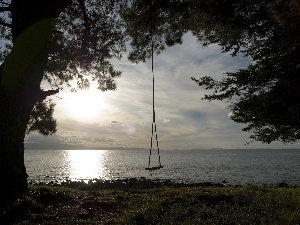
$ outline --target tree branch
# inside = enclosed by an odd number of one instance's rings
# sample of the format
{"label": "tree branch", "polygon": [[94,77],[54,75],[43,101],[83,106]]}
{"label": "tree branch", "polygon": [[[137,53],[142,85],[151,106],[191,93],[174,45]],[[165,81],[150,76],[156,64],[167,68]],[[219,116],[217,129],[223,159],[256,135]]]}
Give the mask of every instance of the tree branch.
{"label": "tree branch", "polygon": [[10,7],[0,7],[0,12],[3,12],[10,11]]}
{"label": "tree branch", "polygon": [[41,93],[39,97],[39,101],[41,102],[46,99],[46,97],[59,93],[59,89],[57,89],[53,90],[41,91]]}
{"label": "tree branch", "polygon": [[82,79],[83,76],[80,74],[75,64],[72,64],[74,68],[76,73],[77,73],[79,79]]}
{"label": "tree branch", "polygon": [[84,0],[78,0],[79,4],[83,14],[83,19],[85,24],[85,28],[89,28],[90,24],[89,26],[88,20],[88,17],[86,11],[85,3]]}
{"label": "tree branch", "polygon": [[53,90],[43,91],[43,92],[46,97],[49,96],[59,93],[59,89],[57,89]]}
{"label": "tree branch", "polygon": [[0,1],[0,4],[10,6],[10,4],[2,1]]}
{"label": "tree branch", "polygon": [[85,34],[87,37],[89,30],[90,32],[90,25],[89,23],[87,14],[85,4],[85,0],[78,0],[78,2],[80,6],[83,16],[85,30]]}

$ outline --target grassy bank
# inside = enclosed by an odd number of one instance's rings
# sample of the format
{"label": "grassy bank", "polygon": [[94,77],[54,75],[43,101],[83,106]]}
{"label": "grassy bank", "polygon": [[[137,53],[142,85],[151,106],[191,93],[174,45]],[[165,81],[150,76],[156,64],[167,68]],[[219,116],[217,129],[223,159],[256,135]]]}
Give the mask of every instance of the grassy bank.
{"label": "grassy bank", "polygon": [[155,225],[162,224],[251,224],[300,224],[300,187],[224,187],[211,185],[189,186],[174,186],[170,185],[141,188],[130,187],[126,188],[119,188],[91,189],[76,187],[55,187],[35,185],[31,185],[29,194],[4,213],[3,224],[107,224],[111,225],[118,224],[138,224],[145,225],[151,224]]}

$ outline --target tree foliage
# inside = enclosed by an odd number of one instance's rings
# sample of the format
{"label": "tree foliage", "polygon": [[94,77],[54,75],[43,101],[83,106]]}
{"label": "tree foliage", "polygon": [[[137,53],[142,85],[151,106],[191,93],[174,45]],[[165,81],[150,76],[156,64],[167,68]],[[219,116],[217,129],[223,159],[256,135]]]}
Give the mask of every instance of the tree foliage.
{"label": "tree foliage", "polygon": [[119,77],[121,73],[115,70],[109,60],[113,57],[120,58],[125,48],[125,36],[122,27],[122,22],[118,15],[119,6],[116,1],[100,1],[96,0],[90,1],[85,1],[79,0],[72,3],[55,21],[55,31],[53,34],[53,40],[50,47],[51,51],[49,55],[49,62],[46,69],[45,78],[51,85],[60,85],[65,83],[74,85],[74,80],[78,86],[74,88],[85,88],[89,86],[89,80],[97,81],[101,90],[107,90],[108,88],[106,84],[114,81],[114,78]]}
{"label": "tree foliage", "polygon": [[[1,81],[2,85],[11,89],[19,82],[27,69],[32,66],[32,62],[47,48],[48,61],[44,69],[43,83],[58,91],[45,92],[44,96],[56,93],[65,86],[70,86],[72,91],[89,87],[91,81],[99,83],[99,89],[103,91],[116,89],[115,78],[120,76],[121,72],[114,69],[113,66],[109,60],[114,57],[120,58],[125,49],[125,36],[122,21],[118,13],[120,5],[118,1],[99,1],[95,0],[91,1],[79,0],[73,1],[69,0],[61,1],[55,1],[51,5],[51,1],[27,0],[28,1],[8,0],[0,1],[0,47]],[[38,117],[37,113],[53,112],[53,105],[44,103],[38,101],[33,109],[30,121],[27,130],[29,131],[38,130],[45,135],[52,134],[56,131],[56,125],[55,121],[52,117],[53,113],[46,113],[50,118],[40,115],[39,118],[44,119],[43,126],[51,121],[53,130],[45,132],[44,126],[40,130],[35,126],[43,123],[35,121],[35,125],[33,130],[32,123],[32,119]],[[28,22],[28,27],[18,36],[13,33],[18,33],[19,28],[16,24],[23,24],[24,28]],[[59,15],[54,16],[53,12],[59,7],[65,7],[61,5],[67,6]],[[39,79],[32,77],[33,82],[39,82]],[[50,8],[45,6],[50,3]],[[13,14],[19,13],[18,17]],[[45,19],[36,19],[40,17]],[[42,97],[41,101],[46,98]],[[18,3],[18,7],[14,6]]]}
{"label": "tree foliage", "polygon": [[[231,119],[239,123],[248,124],[243,130],[254,134],[250,136],[255,140],[267,143],[278,140],[285,143],[294,142],[300,139],[300,93],[299,89],[300,85],[300,25],[299,2],[281,0],[277,1],[267,1],[231,2],[232,13],[226,16],[225,22],[220,23],[229,29],[236,31],[233,36],[219,35],[211,35],[215,28],[210,28],[202,34],[196,33],[200,40],[204,40],[210,43],[218,43],[222,45],[225,53],[231,51],[234,56],[239,52],[251,58],[252,61],[246,69],[241,69],[236,72],[226,73],[224,78],[220,81],[213,80],[211,77],[204,77],[197,79],[193,78],[199,85],[207,89],[213,90],[213,94],[205,95],[204,99],[209,100],[226,100],[231,102],[230,108],[232,112]],[[224,14],[220,12],[221,16]]]}
{"label": "tree foliage", "polygon": [[[136,62],[144,61],[152,55],[152,47],[156,53],[162,52],[166,47],[182,43],[182,36],[187,32],[192,32],[204,46],[211,44],[218,44],[222,46],[222,52],[230,52],[234,57],[238,54],[243,54],[252,60],[248,67],[231,73],[225,73],[222,80],[215,80],[207,76],[192,79],[207,90],[213,90],[212,94],[205,95],[203,99],[210,100],[226,100],[230,102],[231,117],[235,122],[247,124],[244,130],[253,133],[252,138],[256,140],[268,143],[277,140],[285,142],[294,142],[300,138],[299,109],[299,51],[299,17],[300,13],[299,0],[283,0],[267,1],[249,0],[245,1],[229,0],[218,1],[190,0],[168,0],[164,1],[156,0],[108,0],[104,1],[92,0],[88,1],[80,0],[70,1],[66,8],[52,21],[53,29],[51,39],[47,44],[49,51],[47,65],[45,69],[44,78],[52,87],[61,88],[65,84],[70,85],[74,90],[88,87],[90,80],[97,81],[101,90],[115,89],[114,78],[120,76],[120,72],[115,70],[109,60],[113,57],[120,58],[125,49],[125,41],[130,38],[132,49],[129,55],[130,60]],[[1,31],[0,38],[3,45],[0,51],[0,58],[2,62],[11,50],[14,36],[11,32],[12,27],[11,0],[2,0],[0,4],[1,11],[0,26]],[[32,12],[36,11],[44,5],[37,0],[24,1],[24,7],[29,1],[33,5]]]}
{"label": "tree foliage", "polygon": [[[232,0],[21,0],[0,0],[0,124],[0,167],[4,182],[0,206],[17,198],[27,190],[27,175],[24,163],[24,138],[26,132],[37,131],[45,135],[54,133],[56,129],[56,121],[52,118],[54,105],[50,102],[43,102],[48,96],[58,93],[63,86],[68,85],[74,90],[89,87],[90,81],[97,81],[101,90],[115,89],[115,78],[120,76],[120,71],[115,70],[110,61],[112,57],[120,58],[125,50],[125,42],[130,40],[131,50],[128,58],[134,62],[146,61],[154,52],[158,54],[169,46],[182,43],[182,36],[187,32],[191,32],[203,45],[218,44],[222,47],[222,52],[229,52],[234,56],[241,53],[252,60],[247,68],[224,74],[224,78],[216,80],[208,76],[192,79],[202,87],[213,92],[204,96],[206,100],[225,100],[230,102],[231,117],[235,122],[247,124],[243,131],[253,132],[252,139],[268,143],[277,140],[284,142],[293,142],[300,139],[300,31],[300,0],[250,0],[244,1]],[[52,89],[44,91],[41,87],[41,82],[46,82]]]}
{"label": "tree foliage", "polygon": [[[51,86],[62,88],[63,83],[72,86],[74,90],[88,87],[90,80],[97,81],[101,90],[108,90],[106,83],[114,82],[114,78],[120,76],[120,72],[115,70],[109,60],[113,57],[121,58],[121,54],[125,49],[125,42],[124,29],[122,29],[122,21],[118,15],[119,6],[117,1],[99,1],[95,0],[91,1],[78,0],[71,3],[59,16],[52,21],[53,28],[51,40],[46,42],[49,52],[48,61],[44,76],[44,80],[48,82]],[[12,26],[11,1],[0,1],[0,28],[1,30],[0,39],[3,44],[0,49],[0,61],[4,61],[11,51],[14,42],[11,31]],[[24,11],[26,5],[30,4],[32,15],[23,15],[26,16],[32,16],[44,5],[35,0],[24,1]],[[21,52],[29,54],[34,50],[37,43],[36,39],[32,38],[30,42],[26,41],[32,51],[26,51],[21,48]],[[44,27],[38,30],[42,35],[47,27]],[[20,44],[25,48],[24,41]],[[26,33],[34,34],[28,31]],[[42,14],[47,12],[39,12]]]}
{"label": "tree foliage", "polygon": [[31,113],[30,118],[30,119],[27,125],[26,134],[28,134],[31,132],[35,131],[45,136],[54,134],[56,131],[57,122],[56,121],[53,117],[54,109],[55,104],[50,100],[49,101],[45,101],[37,103],[34,107]]}
{"label": "tree foliage", "polygon": [[146,1],[133,1],[129,10],[125,10],[124,16],[127,26],[127,31],[132,38],[133,51],[130,55],[131,61],[141,61],[151,56],[150,51],[152,42],[157,53],[161,52],[167,46],[181,42],[182,36],[185,32],[189,31],[196,36],[203,46],[207,46],[211,44],[220,44],[223,53],[230,52],[233,57],[240,53],[250,58],[251,62],[247,68],[224,74],[223,80],[215,80],[209,76],[197,78],[192,78],[198,85],[208,90],[213,90],[212,94],[206,94],[202,99],[209,100],[223,100],[230,102],[231,120],[248,125],[242,130],[254,133],[250,137],[258,141],[269,143],[273,141],[294,142],[300,139],[300,93],[299,89],[300,85],[299,71],[300,67],[300,14],[299,1],[293,0],[260,1],[256,0],[240,1],[235,0],[213,1],[192,0],[178,1]]}
{"label": "tree foliage", "polygon": [[126,24],[126,33],[130,38],[130,42],[132,49],[129,55],[129,60],[136,62],[146,61],[144,59],[150,58],[152,53],[152,48],[158,54],[162,52],[167,47],[182,43],[182,35],[187,32],[186,26],[182,23],[187,19],[187,3],[184,1],[167,1],[149,0],[143,1],[137,0],[135,1],[130,1],[130,4],[124,5],[121,12],[121,15]]}

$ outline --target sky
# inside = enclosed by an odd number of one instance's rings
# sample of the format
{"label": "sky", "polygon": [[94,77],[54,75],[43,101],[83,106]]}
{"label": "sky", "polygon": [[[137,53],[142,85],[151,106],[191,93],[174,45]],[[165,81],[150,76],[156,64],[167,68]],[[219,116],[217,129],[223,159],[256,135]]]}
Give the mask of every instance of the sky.
{"label": "sky", "polygon": [[[249,64],[249,59],[242,56],[233,57],[229,54],[221,53],[221,46],[213,45],[204,48],[191,34],[185,34],[183,44],[168,48],[163,53],[154,56],[155,96],[155,105],[158,140],[160,149],[176,149],[229,148],[296,148],[300,147],[298,143],[286,145],[278,142],[270,144],[263,144],[259,142],[254,142],[248,145],[250,133],[243,132],[242,128],[246,125],[233,122],[228,116],[230,111],[227,103],[216,101],[209,102],[201,99],[205,94],[211,93],[197,85],[190,77],[198,78],[205,75],[211,76],[217,79],[221,79],[223,73],[245,68]],[[150,148],[150,144],[152,120],[152,80],[151,61],[149,60],[144,63],[135,64],[128,61],[124,53],[124,58],[120,60],[112,60],[114,67],[122,72],[122,76],[116,79],[117,91],[100,92],[93,85],[89,91],[81,91],[75,94],[65,90],[52,98],[56,104],[54,116],[58,123],[57,132],[54,136],[44,137],[34,133],[26,136],[25,143],[38,142],[42,144],[56,144],[61,143],[73,145],[80,145],[105,148],[117,147],[134,148]]]}

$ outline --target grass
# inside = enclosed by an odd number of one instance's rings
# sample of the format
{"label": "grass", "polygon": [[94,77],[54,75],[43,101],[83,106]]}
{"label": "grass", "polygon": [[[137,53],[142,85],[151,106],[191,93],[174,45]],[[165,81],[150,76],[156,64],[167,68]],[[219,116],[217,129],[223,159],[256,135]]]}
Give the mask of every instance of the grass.
{"label": "grass", "polygon": [[281,225],[300,224],[300,187],[255,187],[251,186],[239,187],[199,186],[194,187],[188,186],[167,186],[147,188],[133,188],[121,189],[117,188],[93,190],[74,188],[42,186],[32,185],[30,189],[30,193],[17,203],[9,210],[5,211],[5,224],[91,224],[128,225],[175,225],[203,224],[207,225],[214,224],[246,224]]}

